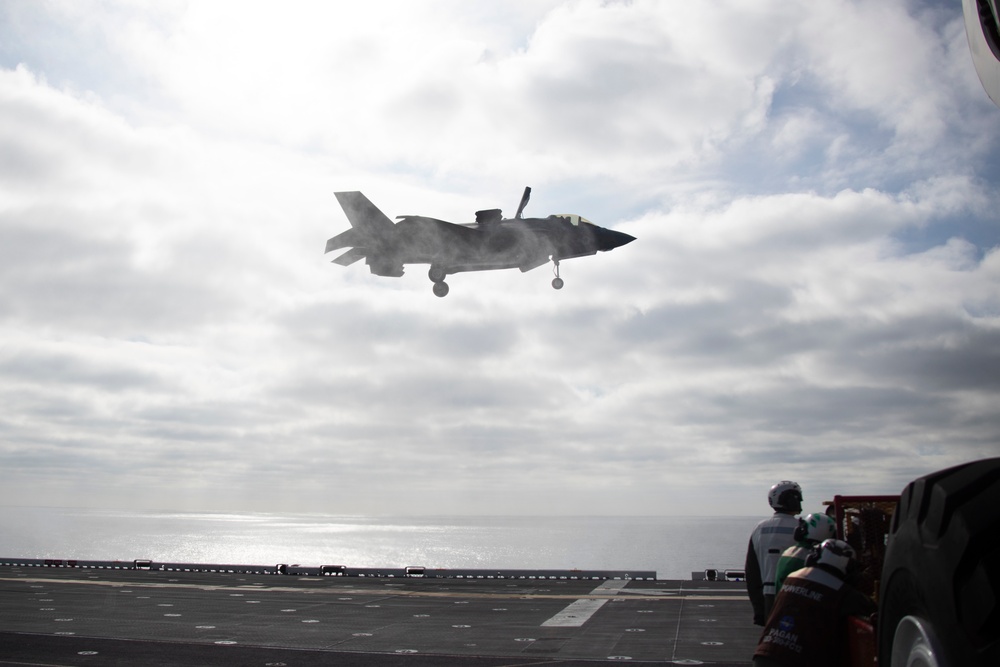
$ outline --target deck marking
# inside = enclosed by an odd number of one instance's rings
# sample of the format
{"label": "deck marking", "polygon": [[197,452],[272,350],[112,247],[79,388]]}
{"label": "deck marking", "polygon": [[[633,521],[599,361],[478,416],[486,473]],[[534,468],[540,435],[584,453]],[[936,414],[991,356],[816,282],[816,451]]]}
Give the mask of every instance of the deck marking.
{"label": "deck marking", "polygon": [[590,593],[593,595],[598,595],[603,593],[607,593],[613,595],[623,590],[628,584],[630,580],[606,580]]}
{"label": "deck marking", "polygon": [[[611,598],[583,598],[575,601],[551,618],[542,623],[542,627],[580,627],[596,613]],[[628,584],[628,580],[606,580],[590,593],[590,595],[607,595],[612,596],[618,593]]]}
{"label": "deck marking", "polygon": [[606,599],[580,599],[575,601],[554,616],[542,623],[542,627],[581,627],[585,622],[591,618],[596,611],[609,601]]}

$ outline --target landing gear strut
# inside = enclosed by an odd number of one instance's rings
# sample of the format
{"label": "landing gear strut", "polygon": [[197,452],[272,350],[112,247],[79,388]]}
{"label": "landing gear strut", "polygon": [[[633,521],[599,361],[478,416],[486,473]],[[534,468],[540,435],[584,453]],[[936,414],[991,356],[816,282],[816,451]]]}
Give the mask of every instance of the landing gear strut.
{"label": "landing gear strut", "polygon": [[554,269],[555,277],[552,281],[552,287],[557,290],[562,289],[564,285],[564,282],[559,275],[559,268],[560,264],[558,260],[554,260]]}

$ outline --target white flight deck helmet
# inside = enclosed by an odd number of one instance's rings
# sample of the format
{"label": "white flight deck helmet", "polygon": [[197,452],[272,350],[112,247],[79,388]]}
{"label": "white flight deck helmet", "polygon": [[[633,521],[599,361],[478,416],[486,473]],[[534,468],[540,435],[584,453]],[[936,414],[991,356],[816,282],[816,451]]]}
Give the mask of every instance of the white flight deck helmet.
{"label": "white flight deck helmet", "polygon": [[836,524],[834,520],[826,514],[820,513],[812,513],[800,519],[798,528],[796,528],[794,535],[794,539],[799,542],[806,541],[817,543],[836,537]]}
{"label": "white flight deck helmet", "polygon": [[773,509],[782,511],[793,510],[797,512],[801,511],[802,491],[800,485],[794,482],[785,480],[775,484],[770,490],[768,496],[768,502]]}
{"label": "white flight deck helmet", "polygon": [[821,543],[817,550],[813,565],[826,565],[834,568],[842,574],[846,575],[851,561],[856,558],[855,550],[846,542],[838,539],[827,539]]}

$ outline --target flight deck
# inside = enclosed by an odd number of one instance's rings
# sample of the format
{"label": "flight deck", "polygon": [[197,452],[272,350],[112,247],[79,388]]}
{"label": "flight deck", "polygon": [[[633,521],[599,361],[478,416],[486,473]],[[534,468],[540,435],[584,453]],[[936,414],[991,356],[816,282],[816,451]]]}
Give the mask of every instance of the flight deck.
{"label": "flight deck", "polygon": [[347,568],[296,570],[296,566],[270,567],[270,574],[238,566],[165,567],[138,561],[119,567],[84,567],[74,561],[0,561],[0,665],[394,665],[409,667],[475,665],[484,666],[581,665],[599,661],[699,665],[748,665],[761,630],[751,623],[751,609],[743,582],[655,580],[655,573],[532,572],[458,573],[415,568],[350,576]]}

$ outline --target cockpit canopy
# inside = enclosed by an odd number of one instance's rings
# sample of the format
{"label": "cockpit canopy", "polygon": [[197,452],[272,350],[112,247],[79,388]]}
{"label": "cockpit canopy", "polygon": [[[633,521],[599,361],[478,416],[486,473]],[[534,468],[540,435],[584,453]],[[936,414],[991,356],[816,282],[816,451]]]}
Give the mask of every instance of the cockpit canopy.
{"label": "cockpit canopy", "polygon": [[581,223],[591,225],[595,224],[583,217],[577,214],[555,214],[549,216],[550,219],[555,218],[561,218],[568,221],[575,226],[579,226]]}

